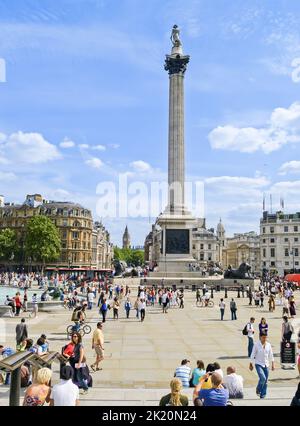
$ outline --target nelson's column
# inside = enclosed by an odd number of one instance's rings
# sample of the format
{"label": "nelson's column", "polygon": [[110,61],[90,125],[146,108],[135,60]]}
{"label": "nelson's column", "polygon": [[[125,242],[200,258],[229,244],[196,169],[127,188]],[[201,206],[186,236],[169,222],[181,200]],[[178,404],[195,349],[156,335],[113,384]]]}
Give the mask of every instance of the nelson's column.
{"label": "nelson's column", "polygon": [[158,233],[156,237],[160,245],[159,268],[160,273],[182,272],[188,272],[188,264],[194,261],[192,254],[192,229],[195,219],[185,206],[185,154],[184,131],[184,77],[190,57],[184,54],[177,25],[174,25],[171,37],[173,47],[170,55],[166,55],[165,69],[169,74],[169,125],[168,148],[168,204],[164,212],[157,218],[156,227]]}

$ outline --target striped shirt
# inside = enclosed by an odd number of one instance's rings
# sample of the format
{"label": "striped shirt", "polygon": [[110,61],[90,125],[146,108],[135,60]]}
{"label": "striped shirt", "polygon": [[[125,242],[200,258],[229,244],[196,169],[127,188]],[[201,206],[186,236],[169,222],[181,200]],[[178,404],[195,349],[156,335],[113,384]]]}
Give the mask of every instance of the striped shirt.
{"label": "striped shirt", "polygon": [[181,380],[183,388],[184,387],[189,387],[189,383],[191,372],[191,368],[186,365],[182,365],[176,369],[175,373],[175,377]]}

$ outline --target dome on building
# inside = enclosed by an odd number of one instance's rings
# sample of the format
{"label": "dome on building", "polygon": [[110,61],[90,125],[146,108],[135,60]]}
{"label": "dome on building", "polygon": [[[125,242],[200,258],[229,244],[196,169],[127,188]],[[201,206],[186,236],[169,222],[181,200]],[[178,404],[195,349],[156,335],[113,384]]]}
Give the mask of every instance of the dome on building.
{"label": "dome on building", "polygon": [[220,221],[217,226],[217,233],[225,233],[225,229],[222,223],[222,221],[220,217]]}

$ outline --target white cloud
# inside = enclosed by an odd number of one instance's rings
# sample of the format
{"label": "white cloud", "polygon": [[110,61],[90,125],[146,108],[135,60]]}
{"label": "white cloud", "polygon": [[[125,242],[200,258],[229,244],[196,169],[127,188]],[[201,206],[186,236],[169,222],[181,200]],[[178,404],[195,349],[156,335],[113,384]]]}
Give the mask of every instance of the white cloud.
{"label": "white cloud", "polygon": [[151,166],[147,163],[141,160],[139,160],[137,161],[131,162],[130,165],[136,172],[140,172],[142,173],[149,172],[151,170]]}
{"label": "white cloud", "polygon": [[270,189],[270,193],[280,195],[284,194],[286,196],[297,196],[298,198],[300,191],[300,180],[296,180],[298,181],[284,181],[275,183]]}
{"label": "white cloud", "polygon": [[64,140],[60,143],[60,147],[63,148],[71,148],[75,146],[75,143],[71,140],[68,138],[64,138]]}
{"label": "white cloud", "polygon": [[100,169],[103,165],[103,162],[99,159],[95,157],[94,157],[90,159],[85,161],[85,164],[91,167],[96,169]]}
{"label": "white cloud", "polygon": [[21,131],[12,134],[2,141],[0,147],[0,155],[9,162],[19,164],[35,164],[42,163],[61,158],[61,156],[56,146],[50,143],[39,133],[25,133]]}
{"label": "white cloud", "polygon": [[258,151],[262,151],[267,154],[280,149],[284,145],[300,142],[299,129],[300,131],[300,102],[295,102],[288,108],[276,108],[272,113],[269,122],[266,123],[265,127],[260,128],[252,127],[247,127],[241,128],[230,125],[220,126],[212,130],[208,137],[212,148],[233,151],[237,151],[245,153],[253,153]]}
{"label": "white cloud", "polygon": [[89,145],[87,144],[79,144],[79,148],[82,149],[89,149]]}
{"label": "white cloud", "polygon": [[17,178],[17,177],[14,173],[8,172],[1,172],[0,170],[0,182],[11,182],[16,180]]}
{"label": "white cloud", "polygon": [[103,145],[97,145],[92,147],[93,150],[104,151],[106,150],[106,147]]}
{"label": "white cloud", "polygon": [[282,165],[279,170],[279,175],[285,175],[290,173],[292,174],[296,174],[300,173],[300,161],[292,161],[282,164]]}

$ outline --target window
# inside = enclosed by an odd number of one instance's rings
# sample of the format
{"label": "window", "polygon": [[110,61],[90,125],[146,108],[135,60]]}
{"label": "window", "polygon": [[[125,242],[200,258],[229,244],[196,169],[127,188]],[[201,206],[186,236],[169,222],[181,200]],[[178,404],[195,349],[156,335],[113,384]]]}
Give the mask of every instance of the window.
{"label": "window", "polygon": [[264,242],[262,243],[266,243],[266,239],[261,240]]}
{"label": "window", "polygon": [[284,226],[284,232],[288,232],[289,230],[288,226]]}
{"label": "window", "polygon": [[262,232],[264,235],[266,232],[265,227],[263,227]]}
{"label": "window", "polygon": [[204,244],[201,244],[200,247],[201,250],[205,249],[204,248]]}
{"label": "window", "polygon": [[294,252],[295,257],[298,257],[299,255],[299,250],[300,249],[296,248],[295,247]]}
{"label": "window", "polygon": [[266,249],[264,247],[263,252],[263,257],[266,257]]}
{"label": "window", "polygon": [[[208,249],[211,250],[211,244],[208,244]],[[210,259],[209,258],[209,260],[210,260]]]}
{"label": "window", "polygon": [[264,266],[266,266],[266,262],[264,260],[263,265]]}
{"label": "window", "polygon": [[270,243],[275,243],[275,239],[273,238],[271,238],[270,241]]}
{"label": "window", "polygon": [[79,239],[79,233],[77,232],[72,232],[72,238],[75,239]]}
{"label": "window", "polygon": [[271,267],[275,267],[275,262],[273,260],[270,265]]}
{"label": "window", "polygon": [[[194,246],[193,244],[193,250],[197,249],[196,248],[195,244]],[[84,244],[85,246],[85,243]]]}
{"label": "window", "polygon": [[208,253],[208,261],[211,261],[212,259],[212,253]]}
{"label": "window", "polygon": [[66,249],[66,242],[62,242],[62,249]]}
{"label": "window", "polygon": [[284,242],[287,243],[289,242],[289,239],[288,238],[284,238]]}
{"label": "window", "polygon": [[285,266],[289,266],[289,262],[285,262]]}
{"label": "window", "polygon": [[298,226],[294,226],[294,232],[298,232]]}
{"label": "window", "polygon": [[285,248],[285,257],[289,257],[289,249],[287,248]]}
{"label": "window", "polygon": [[67,219],[63,219],[63,226],[67,226],[68,224],[68,223]]}
{"label": "window", "polygon": [[295,237],[294,240],[294,242],[298,242],[299,241],[298,237]]}
{"label": "window", "polygon": [[274,233],[274,227],[270,227],[270,233]]}
{"label": "window", "polygon": [[200,253],[200,261],[204,261],[204,253]]}
{"label": "window", "polygon": [[67,231],[63,231],[62,234],[62,239],[67,239]]}
{"label": "window", "polygon": [[297,260],[295,263],[296,266],[299,266],[299,262]]}
{"label": "window", "polygon": [[274,258],[275,256],[275,248],[271,248],[270,252],[270,256]]}

